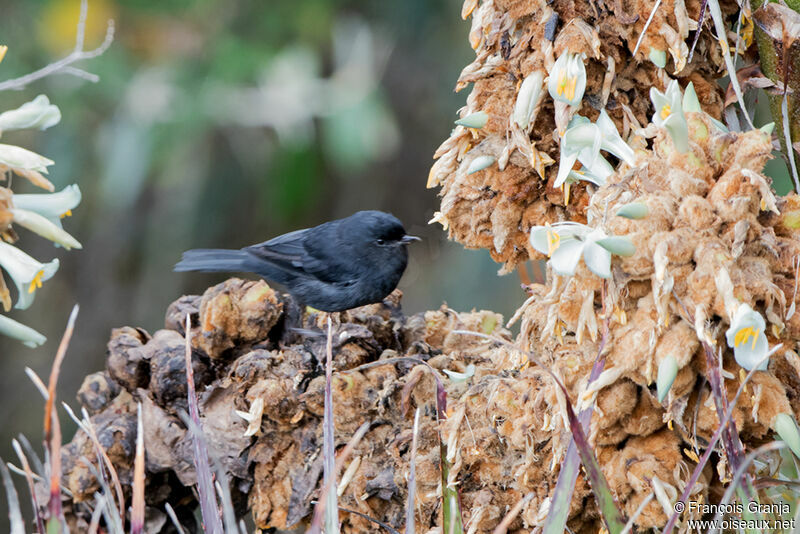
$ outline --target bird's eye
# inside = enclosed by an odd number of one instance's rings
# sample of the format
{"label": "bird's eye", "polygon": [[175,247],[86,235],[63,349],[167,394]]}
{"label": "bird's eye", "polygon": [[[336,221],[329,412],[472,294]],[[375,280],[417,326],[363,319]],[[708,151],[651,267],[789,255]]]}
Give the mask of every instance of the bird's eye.
{"label": "bird's eye", "polygon": [[385,240],[383,239],[377,239],[376,242],[379,245],[383,245],[385,244]]}

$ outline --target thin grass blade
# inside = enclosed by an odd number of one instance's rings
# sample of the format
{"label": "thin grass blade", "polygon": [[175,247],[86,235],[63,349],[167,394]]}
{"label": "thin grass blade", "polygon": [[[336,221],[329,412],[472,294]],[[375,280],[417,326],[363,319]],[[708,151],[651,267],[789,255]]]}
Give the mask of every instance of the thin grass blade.
{"label": "thin grass blade", "polygon": [[[106,526],[109,532],[122,534],[124,530],[123,522],[118,509],[114,506],[105,505],[103,511],[103,516],[105,520]],[[106,503],[108,503],[108,499],[112,499],[113,494],[105,477],[101,473],[97,466],[86,457],[81,457],[81,462],[95,478],[99,482],[102,493],[107,499]]]}
{"label": "thin grass blade", "polygon": [[[568,518],[568,514],[580,467],[580,458],[575,441],[571,438],[558,477],[551,504],[551,513],[547,516],[543,529],[543,534],[560,534],[564,532]],[[608,325],[607,320],[604,324],[604,330],[597,356],[588,380],[588,385],[595,381],[603,371],[605,360],[602,356],[608,337]],[[580,412],[579,417],[580,423],[584,433],[588,431],[594,404],[592,404]]]}
{"label": "thin grass blade", "polygon": [[0,457],[0,472],[6,492],[6,496],[8,507],[10,534],[25,534],[25,530],[18,495],[15,488],[8,469],[4,461]]}
{"label": "thin grass blade", "polygon": [[338,534],[338,497],[335,490],[336,486],[334,428],[333,402],[332,395],[332,322],[329,314],[327,320],[328,332],[326,350],[326,379],[324,403],[323,436],[324,471],[324,481],[326,489],[325,502],[326,502],[324,520],[326,534]]}
{"label": "thin grass blade", "polygon": [[48,451],[50,460],[50,496],[48,506],[50,515],[46,527],[48,534],[62,531],[64,521],[61,500],[60,480],[61,476],[61,455],[60,451],[62,438],[59,419],[54,406],[56,395],[56,389],[61,366],[64,360],[72,335],[79,308],[77,303],[73,308],[56,354],[51,370],[48,386],[48,395],[45,407],[44,429],[45,445]]}
{"label": "thin grass blade", "polygon": [[22,465],[28,486],[34,517],[38,528],[38,532],[44,532],[44,523],[40,513],[38,501],[36,494],[34,480],[34,475],[30,467],[27,456],[25,455],[19,442],[14,438],[12,441],[12,446]]}
{"label": "thin grass blade", "polygon": [[27,458],[32,462],[32,471],[44,479],[46,477],[43,463],[34,449],[30,442],[24,434],[18,434],[17,438],[23,449]]}
{"label": "thin grass blade", "polygon": [[197,487],[202,517],[205,530],[211,534],[223,534],[223,528],[219,517],[219,513],[206,442],[200,430],[199,410],[194,383],[193,369],[191,359],[191,322],[190,317],[187,313],[185,328],[185,359],[188,403],[190,419],[199,431],[193,434],[194,456],[194,461],[197,474]]}
{"label": "thin grass blade", "polygon": [[[347,461],[352,453],[371,426],[371,422],[365,422],[359,428],[344,448],[335,462],[334,473],[338,473]],[[336,488],[323,485],[319,501],[312,501],[315,506],[314,513],[311,526],[307,532],[311,533],[315,531],[320,532],[324,517],[325,505],[327,499],[326,492],[331,491],[336,491]]]}
{"label": "thin grass blade", "polygon": [[167,502],[165,505],[165,509],[167,514],[176,530],[177,534],[184,534],[184,530],[180,523],[174,510],[171,505]]}
{"label": "thin grass blade", "polygon": [[132,501],[131,524],[131,534],[142,534],[144,530],[145,508],[144,496],[145,484],[145,455],[141,403],[137,403],[137,428],[136,451],[134,463],[133,496]]}
{"label": "thin grass blade", "polygon": [[601,513],[610,534],[620,534],[625,527],[626,522],[619,510],[607,481],[602,471],[592,448],[588,441],[580,423],[574,412],[569,401],[566,405],[570,427],[576,447],[580,456],[589,482]]}
{"label": "thin grass blade", "polygon": [[79,309],[77,303],[72,309],[65,332],[58,347],[55,359],[52,366],[47,390],[48,392],[45,409],[44,424],[44,430],[45,442],[50,440],[51,425],[53,421],[52,415],[56,393],[56,388],[61,366],[65,357],[74,328],[75,323]]}
{"label": "thin grass blade", "polygon": [[697,23],[697,28],[689,53],[687,60],[687,64],[691,63],[696,45],[697,45],[702,29],[705,18],[707,0],[701,0],[700,8],[700,12]]}
{"label": "thin grass blade", "polygon": [[235,534],[239,528],[236,521],[235,512],[232,501],[228,479],[226,474],[219,461],[213,460],[217,480],[216,487],[219,500],[223,513],[223,517],[225,532],[229,534]]}
{"label": "thin grass blade", "polygon": [[415,534],[415,507],[416,485],[416,460],[419,432],[420,407],[416,408],[412,433],[412,445],[409,464],[408,489],[406,512],[406,534]]}
{"label": "thin grass blade", "polygon": [[528,494],[517,502],[513,508],[507,513],[503,519],[493,531],[492,534],[506,534],[509,527],[514,520],[522,510],[524,507],[536,494],[532,492]]}
{"label": "thin grass blade", "polygon": [[95,507],[92,514],[89,527],[87,531],[88,534],[97,534],[99,527],[100,520],[103,514],[104,509],[106,505],[107,501],[104,495],[97,493],[95,496]]}

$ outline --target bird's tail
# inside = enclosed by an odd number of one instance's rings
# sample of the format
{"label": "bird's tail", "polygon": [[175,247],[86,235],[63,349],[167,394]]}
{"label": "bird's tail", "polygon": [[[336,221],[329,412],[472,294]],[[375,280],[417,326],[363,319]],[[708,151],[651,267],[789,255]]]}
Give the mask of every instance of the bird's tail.
{"label": "bird's tail", "polygon": [[190,271],[206,271],[239,272],[249,271],[247,264],[249,258],[249,254],[242,250],[214,249],[195,249],[184,252],[181,261],[176,264],[174,268],[175,272]]}

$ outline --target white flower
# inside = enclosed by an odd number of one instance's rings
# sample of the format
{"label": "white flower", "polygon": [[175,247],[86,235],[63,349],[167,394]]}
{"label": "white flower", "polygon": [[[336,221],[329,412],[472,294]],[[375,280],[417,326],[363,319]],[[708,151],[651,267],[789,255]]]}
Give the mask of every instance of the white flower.
{"label": "white flower", "polygon": [[264,401],[263,397],[258,397],[252,402],[248,412],[237,410],[234,411],[238,416],[248,422],[248,427],[244,433],[244,437],[256,435],[260,430],[264,409]]}
{"label": "white flower", "polygon": [[77,185],[73,184],[56,193],[34,194],[15,194],[12,198],[13,208],[10,210],[14,217],[14,222],[68,249],[73,248],[82,248],[78,241],[62,229],[61,218],[72,215],[72,211],[81,201],[81,192]]}
{"label": "white flower", "polygon": [[68,250],[72,248],[81,249],[82,245],[73,237],[70,234],[63,230],[60,224],[56,224],[51,220],[35,212],[17,208],[13,208],[9,210],[13,217],[13,222],[26,228],[57,244],[62,246]]}
{"label": "white flower", "polygon": [[484,111],[477,111],[479,112],[472,113],[466,116],[455,121],[454,124],[466,127],[479,129],[484,127],[488,121],[488,114]]}
{"label": "white flower", "polygon": [[0,334],[2,334],[21,341],[25,345],[32,348],[42,345],[46,341],[46,337],[33,329],[4,315],[0,315]]}
{"label": "white flower", "polygon": [[582,178],[580,174],[571,176],[573,180],[582,179],[589,180],[598,185],[604,185],[606,180],[613,172],[613,168],[600,153],[601,136],[599,127],[583,117],[577,116],[571,121],[571,125],[561,137],[559,170],[553,187],[561,187],[567,180],[573,170],[574,163],[579,159],[589,172],[583,171],[587,178]]}
{"label": "white flower", "polygon": [[454,383],[458,383],[466,381],[474,375],[476,369],[475,365],[471,363],[467,365],[463,373],[449,370],[447,369],[441,369],[450,379]]}
{"label": "white flower", "polygon": [[[634,165],[636,160],[634,151],[621,137],[612,120],[603,109],[594,125],[585,117],[577,116],[570,122],[570,126],[561,138],[561,144],[559,170],[553,187],[559,187],[569,179],[589,181],[598,185],[605,185],[607,178],[615,171],[610,163],[600,154],[600,150],[604,150],[616,156],[630,165]],[[581,162],[585,168],[574,173],[572,168],[576,160]]]}
{"label": "white flower", "polygon": [[29,171],[35,171],[47,174],[47,167],[53,164],[53,161],[28,150],[12,145],[0,144],[0,166],[5,166],[14,169],[19,169]]}
{"label": "white flower", "polygon": [[487,168],[495,163],[496,159],[494,156],[488,155],[479,155],[473,159],[470,163],[467,168],[466,174],[472,174],[479,171]]}
{"label": "white flower", "polygon": [[[688,83],[685,89],[682,104],[684,112],[690,112],[703,113],[692,81]],[[706,114],[706,118],[710,120],[715,127],[721,131],[726,133],[729,131],[725,124],[714,118]]]}
{"label": "white flower", "polygon": [[0,114],[0,131],[31,128],[43,130],[55,125],[61,120],[61,112],[57,106],[50,104],[49,99],[44,95],[39,95],[33,100],[24,104],[20,107]]}
{"label": "white flower", "polygon": [[663,93],[652,87],[649,93],[655,109],[655,112],[652,118],[652,122],[660,127],[664,127],[670,135],[676,148],[681,152],[688,152],[688,125],[683,110],[682,102],[683,98],[677,80],[672,80],[667,87],[666,91]]}
{"label": "white flower", "polygon": [[702,111],[696,92],[693,85],[693,82],[689,82],[685,88],[682,102],[683,112],[692,112],[701,113]]}
{"label": "white flower", "polygon": [[645,203],[639,202],[633,202],[621,206],[617,211],[615,215],[630,219],[635,220],[645,218],[649,211],[648,207]]}
{"label": "white flower", "polygon": [[35,290],[41,286],[43,281],[50,279],[59,268],[59,260],[55,259],[47,263],[41,263],[19,249],[4,242],[0,242],[0,265],[11,277],[18,289],[18,298],[15,308],[20,309],[27,309],[34,300]]}
{"label": "white flower", "polygon": [[563,184],[568,184],[580,181],[587,181],[599,186],[605,184],[608,176],[613,172],[613,167],[609,173],[606,169],[610,168],[610,164],[606,167],[607,161],[601,156],[602,160],[595,161],[595,171],[599,171],[600,175],[584,166],[577,170],[571,169],[565,179],[558,179],[554,183],[554,187],[559,187]]}
{"label": "white flower", "polygon": [[28,211],[36,213],[46,218],[57,227],[62,228],[61,219],[72,215],[72,210],[76,208],[81,201],[81,192],[78,186],[73,184],[56,193],[32,194],[13,194],[12,201],[14,208]]}
{"label": "white flower", "polygon": [[666,65],[667,56],[665,51],[651,48],[649,52],[648,57],[652,63],[653,63],[658,67],[663,69]]}
{"label": "white flower", "polygon": [[778,413],[773,419],[771,425],[778,435],[787,445],[796,456],[800,459],[800,431],[794,418],[791,414],[785,413]]}
{"label": "white flower", "polygon": [[552,70],[549,75],[548,86],[548,92],[552,98],[577,107],[581,102],[586,86],[586,73],[583,61],[583,54],[573,54],[568,51],[564,51],[555,63]]}
{"label": "white flower", "polygon": [[757,366],[757,370],[766,370],[768,361],[764,359],[767,355],[769,348],[765,333],[765,321],[761,314],[753,310],[749,304],[740,304],[736,310],[732,319],[730,328],[726,332],[726,340],[729,347],[733,348],[736,361],[745,369],[751,370]]}
{"label": "white flower", "polygon": [[608,115],[604,108],[600,113],[596,123],[600,130],[601,136],[601,143],[600,148],[609,152],[625,162],[630,166],[634,166],[636,162],[636,158],[634,150],[624,141],[619,133],[613,120]]}
{"label": "white flower", "polygon": [[528,128],[543,93],[543,73],[538,70],[533,72],[524,79],[519,89],[512,117],[514,121],[524,130]]}
{"label": "white flower", "polygon": [[659,402],[663,402],[667,395],[677,375],[678,369],[676,358],[671,354],[664,357],[659,364],[656,385],[657,383],[657,397]]}
{"label": "white flower", "polygon": [[623,236],[610,238],[601,228],[592,228],[582,224],[571,222],[559,222],[552,225],[538,226],[532,228],[530,239],[531,245],[540,252],[546,254],[550,257],[548,262],[555,273],[564,276],[574,275],[578,263],[582,257],[590,271],[602,278],[611,278],[610,266],[612,253],[620,255],[630,255],[634,249],[628,237]]}

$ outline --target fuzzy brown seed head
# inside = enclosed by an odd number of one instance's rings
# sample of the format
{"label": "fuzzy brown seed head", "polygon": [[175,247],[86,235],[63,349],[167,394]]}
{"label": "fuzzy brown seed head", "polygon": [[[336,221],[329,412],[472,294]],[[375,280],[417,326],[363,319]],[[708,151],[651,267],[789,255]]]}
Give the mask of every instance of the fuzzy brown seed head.
{"label": "fuzzy brown seed head", "polygon": [[[462,71],[456,89],[474,84],[467,101],[466,113],[487,112],[490,121],[481,129],[457,128],[437,153],[428,186],[441,185],[442,206],[438,220],[449,229],[449,237],[471,248],[487,248],[508,273],[519,261],[541,257],[526,243],[530,227],[560,220],[584,221],[590,194],[585,184],[572,185],[572,200],[566,205],[564,191],[552,187],[558,167],[560,131],[575,113],[595,121],[599,110],[605,107],[626,141],[637,127],[648,124],[652,109],[648,95],[651,86],[664,90],[664,73],[646,58],[651,49],[665,52],[674,59],[666,66],[671,76],[677,65],[682,85],[692,80],[704,109],[718,119],[721,112],[722,95],[715,81],[724,63],[710,34],[702,32],[695,54],[701,58],[684,67],[690,20],[695,20],[700,11],[700,2],[662,2],[646,33],[643,28],[654,7],[654,2],[618,3],[603,11],[565,1],[554,2],[506,1],[465,4],[464,13],[472,18],[470,37],[477,58]],[[566,52],[582,55],[587,78],[583,101],[574,109],[554,105],[553,99],[545,93],[536,107],[533,123],[521,132],[513,120],[522,81],[536,71],[547,77],[557,58]],[[696,178],[672,180],[677,195],[697,193],[697,179],[707,182],[705,148],[712,136],[712,125],[698,113],[690,128],[694,154],[664,163]],[[469,162],[473,152],[493,156],[500,164],[466,177],[464,162]],[[644,31],[643,41],[634,60],[631,53]],[[723,13],[733,12],[733,5],[724,4]],[[664,137],[662,144],[672,143]]]}

